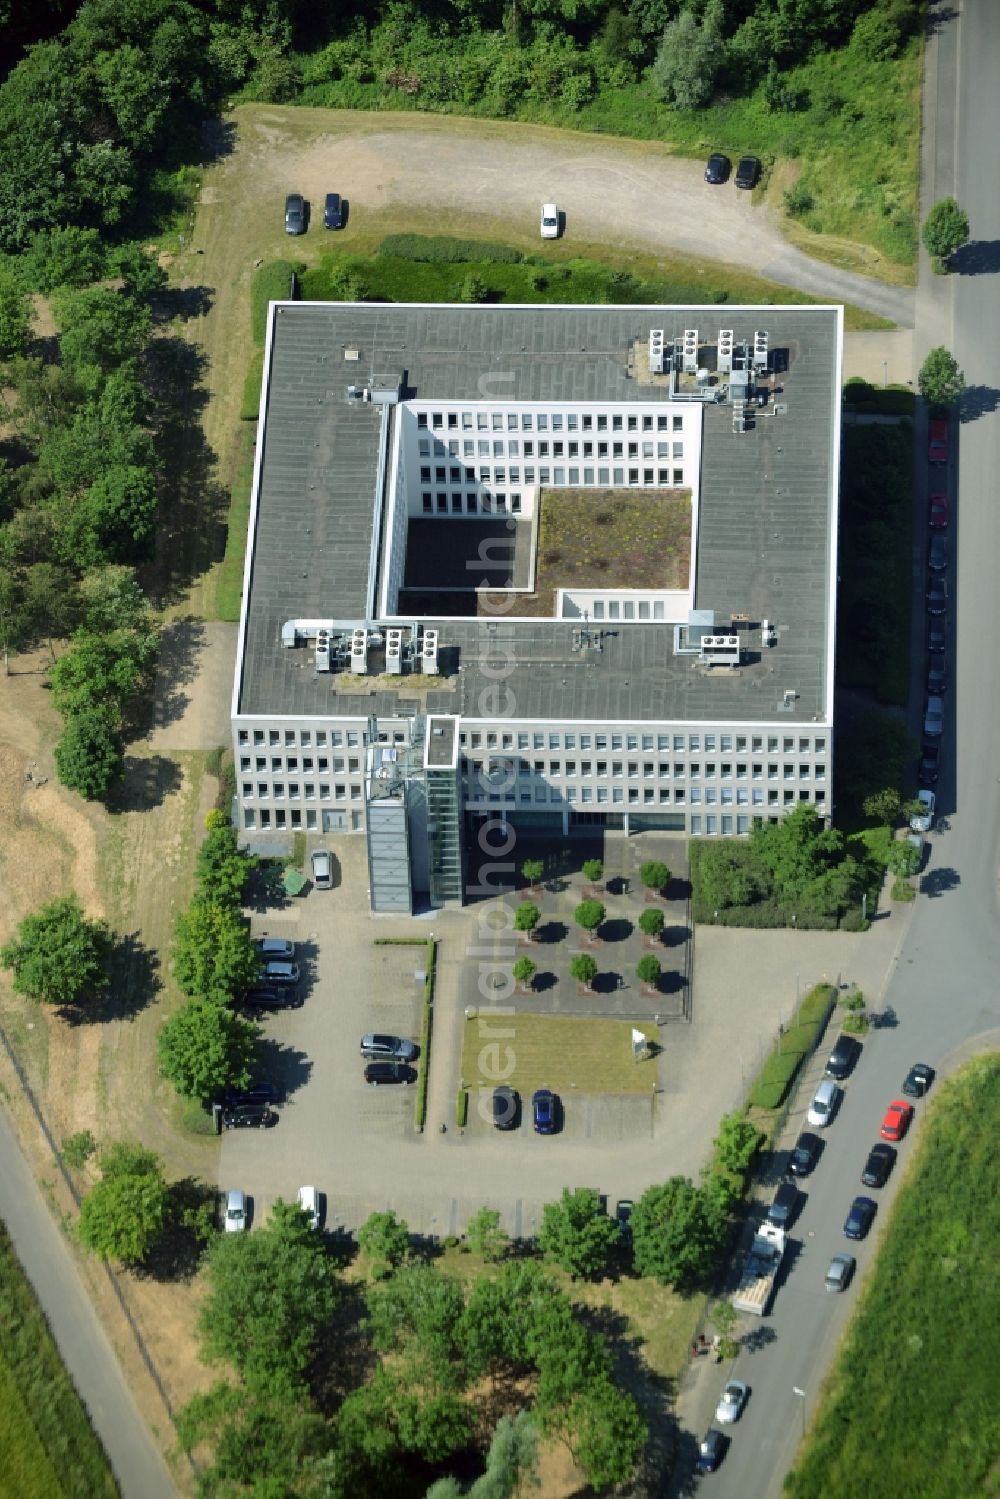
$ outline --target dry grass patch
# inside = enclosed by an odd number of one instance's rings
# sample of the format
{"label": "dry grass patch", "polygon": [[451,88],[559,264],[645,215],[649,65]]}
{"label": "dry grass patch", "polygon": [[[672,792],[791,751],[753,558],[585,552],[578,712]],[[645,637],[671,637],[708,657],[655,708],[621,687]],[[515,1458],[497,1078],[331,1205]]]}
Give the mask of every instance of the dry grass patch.
{"label": "dry grass patch", "polygon": [[[501,1079],[525,1095],[537,1088],[548,1087],[558,1092],[593,1094],[649,1093],[657,1083],[657,1062],[654,1055],[640,1062],[633,1059],[631,1045],[632,1022],[594,1017],[560,1017],[532,1014],[497,1014],[486,1009],[464,1023],[462,1076],[466,1086],[488,1088]],[[654,1050],[659,1036],[655,1024],[638,1024]]]}

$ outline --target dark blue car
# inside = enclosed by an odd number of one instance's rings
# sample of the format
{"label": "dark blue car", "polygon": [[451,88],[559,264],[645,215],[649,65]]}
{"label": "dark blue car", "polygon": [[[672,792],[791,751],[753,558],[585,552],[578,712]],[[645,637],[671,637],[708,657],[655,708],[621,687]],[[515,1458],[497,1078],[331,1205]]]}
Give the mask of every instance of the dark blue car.
{"label": "dark blue car", "polygon": [[844,1233],[846,1237],[856,1240],[863,1239],[867,1233],[876,1213],[877,1205],[873,1199],[859,1195],[854,1201],[844,1225]]}
{"label": "dark blue car", "polygon": [[555,1134],[557,1127],[557,1117],[558,1101],[555,1094],[547,1089],[538,1089],[532,1096],[532,1114],[533,1126],[536,1133],[547,1135]]}

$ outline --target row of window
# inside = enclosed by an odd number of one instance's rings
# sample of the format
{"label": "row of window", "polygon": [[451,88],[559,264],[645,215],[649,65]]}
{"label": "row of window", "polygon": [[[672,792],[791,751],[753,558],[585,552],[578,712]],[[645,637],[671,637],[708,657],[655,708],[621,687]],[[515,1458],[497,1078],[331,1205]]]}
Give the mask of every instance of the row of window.
{"label": "row of window", "polygon": [[421,430],[448,431],[562,431],[682,431],[684,423],[683,413],[614,413],[595,413],[524,411],[462,411],[417,412],[417,425]]}
{"label": "row of window", "polygon": [[[368,742],[367,734],[361,730],[339,730],[253,729],[239,728],[238,733],[238,743],[242,745],[300,747],[304,748],[333,746],[361,747]],[[400,745],[406,743],[406,733],[402,730],[395,730],[390,733],[386,731],[379,734],[379,743]]]}
{"label": "row of window", "polygon": [[[749,833],[750,816],[743,814],[732,815],[702,814],[692,814],[689,821],[691,836],[712,835],[732,836],[734,832],[739,836]],[[318,827],[316,811],[291,809],[287,815],[284,809],[278,808],[273,813],[273,827],[279,831],[288,827],[316,831]],[[253,807],[244,808],[243,819],[244,830],[255,830],[258,825],[258,813]],[[262,830],[269,830],[272,826],[272,815],[269,809],[263,808],[259,814],[259,825]],[[753,816],[754,824],[763,821],[763,817]]]}
{"label": "row of window", "polygon": [[766,790],[755,788],[643,788],[641,795],[639,788],[612,788],[568,787],[564,789],[536,785],[533,789],[520,790],[516,795],[491,792],[472,795],[467,800],[472,806],[508,806],[547,803],[635,805],[727,805],[763,807],[792,806],[799,802],[814,802],[818,808],[825,807],[826,795],[824,789],[817,789],[814,795],[807,789]]}
{"label": "row of window", "polygon": [[[546,486],[616,486],[676,488],[684,485],[684,470],[680,468],[599,467],[527,466],[493,467],[485,465],[478,468],[478,480],[475,472],[469,472],[463,481],[455,470],[454,482],[476,483],[492,492],[499,488],[518,484]],[[431,483],[429,465],[421,468],[421,483]]]}
{"label": "row of window", "polygon": [[[461,492],[451,492],[449,512],[449,493],[437,492],[435,496],[430,492],[421,492],[422,513],[455,514],[503,514],[508,512],[508,497],[505,493],[485,494],[468,493],[464,498]],[[521,494],[511,494],[509,498],[510,512],[514,514],[522,513]]]}
{"label": "row of window", "polygon": [[[641,778],[649,779],[733,780],[756,780],[765,779],[764,762],[673,762],[641,762]],[[492,767],[469,767],[473,779],[485,784],[493,780],[503,781],[535,775],[555,779],[578,776],[578,761],[520,761],[516,764],[497,760]],[[767,780],[826,780],[826,764],[821,762],[775,762],[766,762]],[[640,762],[612,761],[609,766],[613,779],[640,779]],[[609,761],[579,761],[579,776],[584,777],[608,778]]]}
{"label": "row of window", "polygon": [[[254,771],[258,774],[269,773],[273,775],[295,774],[300,771],[305,774],[317,773],[326,774],[331,770],[331,760],[329,756],[254,756],[245,755],[240,757],[240,768],[243,773]],[[332,769],[334,774],[349,773],[358,775],[361,771],[360,757],[352,756],[346,760],[342,757],[332,757]]]}
{"label": "row of window", "polygon": [[[520,458],[605,460],[622,458],[682,462],[684,457],[683,441],[601,442],[525,441],[504,439],[491,441],[463,440],[460,451],[464,458],[497,459]],[[421,459],[459,456],[459,443],[455,441],[447,446],[429,439],[418,439],[418,452]],[[450,464],[451,479],[458,482],[463,476],[459,470],[472,466]],[[439,483],[445,479],[446,465],[435,464],[435,477]],[[431,464],[421,464],[421,480],[430,481]],[[471,477],[468,470],[463,477]]]}
{"label": "row of window", "polygon": [[241,799],[245,802],[256,799],[261,801],[286,799],[286,790],[288,800],[350,801],[359,802],[363,800],[361,784],[329,783],[260,782],[242,782]]}
{"label": "row of window", "polygon": [[[461,731],[458,737],[462,749],[546,749],[647,750],[700,753],[702,749],[708,752],[762,753],[765,746],[765,736],[713,732],[661,734],[643,733],[586,733],[547,731],[520,732],[480,731]],[[780,747],[783,754],[826,753],[826,736],[816,737],[786,735],[781,738]],[[780,737],[769,734],[766,738],[766,753],[778,753]]]}

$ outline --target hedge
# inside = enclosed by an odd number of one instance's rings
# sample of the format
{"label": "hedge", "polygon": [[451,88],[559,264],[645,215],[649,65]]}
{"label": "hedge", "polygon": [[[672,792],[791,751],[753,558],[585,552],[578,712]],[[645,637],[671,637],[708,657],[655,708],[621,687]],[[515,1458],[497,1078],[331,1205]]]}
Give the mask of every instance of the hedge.
{"label": "hedge", "polygon": [[264,346],[266,335],[268,308],[270,302],[290,300],[292,276],[301,273],[305,268],[301,262],[294,263],[284,260],[277,260],[266,263],[255,272],[251,285],[251,322],[253,342],[259,346]]}
{"label": "hedge", "polygon": [[819,983],[808,992],[799,1005],[793,1024],[782,1034],[751,1088],[748,1101],[750,1105],[766,1109],[776,1109],[782,1104],[802,1063],[811,1053],[835,1003],[836,992],[832,985]]}
{"label": "hedge", "polygon": [[398,234],[389,236],[380,243],[377,253],[380,255],[416,261],[446,263],[521,263],[524,259],[523,253],[514,247],[496,243],[442,236],[423,236],[415,234]]}
{"label": "hedge", "polygon": [[456,1105],[456,1126],[460,1129],[464,1129],[467,1121],[468,1107],[468,1090],[464,1087],[460,1087],[457,1094]]}

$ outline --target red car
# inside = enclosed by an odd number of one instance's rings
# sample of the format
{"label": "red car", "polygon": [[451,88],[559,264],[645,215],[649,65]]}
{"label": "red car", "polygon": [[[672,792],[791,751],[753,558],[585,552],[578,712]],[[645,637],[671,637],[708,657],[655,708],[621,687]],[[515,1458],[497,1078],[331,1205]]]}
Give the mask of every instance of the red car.
{"label": "red car", "polygon": [[945,419],[932,419],[930,423],[930,429],[928,455],[929,463],[934,465],[947,463],[949,455],[949,441],[948,424]]}
{"label": "red car", "polygon": [[900,1141],[906,1133],[912,1118],[914,1110],[912,1105],[902,1100],[897,1099],[890,1104],[882,1123],[880,1133],[883,1138],[892,1141]]}
{"label": "red car", "polygon": [[928,524],[931,529],[939,530],[947,528],[949,517],[949,502],[947,494],[938,492],[929,495]]}

